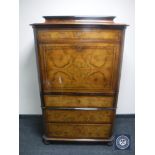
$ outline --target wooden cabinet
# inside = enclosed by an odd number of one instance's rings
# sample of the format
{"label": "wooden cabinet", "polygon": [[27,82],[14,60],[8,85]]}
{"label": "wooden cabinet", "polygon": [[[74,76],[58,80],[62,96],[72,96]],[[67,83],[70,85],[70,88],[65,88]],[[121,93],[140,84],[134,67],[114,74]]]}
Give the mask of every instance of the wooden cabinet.
{"label": "wooden cabinet", "polygon": [[44,140],[71,141],[111,141],[113,136],[114,121],[115,117],[119,84],[122,55],[125,29],[127,25],[123,24],[118,24],[113,21],[114,17],[113,16],[107,17],[85,17],[63,16],[45,16],[45,23],[40,23],[32,24],[34,31],[37,63],[38,67],[38,73],[42,106],[44,129]]}

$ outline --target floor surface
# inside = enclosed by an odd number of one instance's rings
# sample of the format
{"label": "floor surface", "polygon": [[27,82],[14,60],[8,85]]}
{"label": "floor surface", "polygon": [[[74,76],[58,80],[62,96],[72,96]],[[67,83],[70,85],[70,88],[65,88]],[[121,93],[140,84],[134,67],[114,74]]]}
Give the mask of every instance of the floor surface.
{"label": "floor surface", "polygon": [[111,146],[104,145],[100,143],[99,144],[75,143],[68,143],[70,144],[61,143],[46,145],[42,142],[42,135],[43,131],[42,126],[42,120],[40,116],[33,116],[29,117],[21,117],[19,123],[20,121],[20,131],[19,135],[20,139],[20,154],[18,155],[134,155],[135,153],[134,126],[134,118],[117,118],[116,121],[115,129],[115,133],[114,135],[122,134],[126,134],[130,135],[131,139],[131,145],[129,150],[116,150],[114,146],[115,145]]}

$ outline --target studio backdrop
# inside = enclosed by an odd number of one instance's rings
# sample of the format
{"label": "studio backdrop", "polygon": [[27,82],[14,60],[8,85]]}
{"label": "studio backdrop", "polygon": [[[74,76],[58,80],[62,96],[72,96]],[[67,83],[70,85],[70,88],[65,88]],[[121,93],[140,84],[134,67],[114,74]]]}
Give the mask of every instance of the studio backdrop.
{"label": "studio backdrop", "polygon": [[126,23],[129,25],[126,31],[124,47],[124,51],[122,67],[120,86],[119,94],[118,99],[118,103],[117,114],[135,114],[134,107],[134,93],[135,95],[134,88],[134,0],[76,0],[78,1],[70,0],[20,0],[20,46],[19,50],[20,58],[19,66],[20,74],[20,114],[41,114],[39,90],[36,61],[35,56],[35,52],[33,32],[32,28],[29,24],[36,22],[42,22],[43,19],[42,16],[53,15],[58,15],[62,16],[69,15],[74,16],[72,15],[77,15],[84,16],[82,15],[93,16],[116,16],[115,21],[120,22]]}

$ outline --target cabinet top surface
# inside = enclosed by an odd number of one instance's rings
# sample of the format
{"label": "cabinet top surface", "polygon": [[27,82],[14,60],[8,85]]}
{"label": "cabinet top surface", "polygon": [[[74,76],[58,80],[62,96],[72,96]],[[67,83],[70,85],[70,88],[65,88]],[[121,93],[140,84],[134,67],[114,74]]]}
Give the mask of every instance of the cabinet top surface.
{"label": "cabinet top surface", "polygon": [[42,17],[46,20],[42,23],[35,23],[30,25],[35,26],[43,26],[60,25],[100,25],[107,26],[105,25],[114,26],[120,26],[125,27],[129,25],[118,23],[116,23],[114,22],[115,16],[44,16]]}

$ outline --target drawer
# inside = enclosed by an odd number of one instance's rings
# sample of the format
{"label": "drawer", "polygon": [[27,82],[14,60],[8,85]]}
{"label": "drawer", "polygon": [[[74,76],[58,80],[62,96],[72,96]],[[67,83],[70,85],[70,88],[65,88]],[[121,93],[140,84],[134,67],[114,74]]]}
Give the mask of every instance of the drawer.
{"label": "drawer", "polygon": [[66,29],[63,29],[59,30],[39,30],[38,33],[38,38],[39,42],[44,43],[46,43],[56,41],[60,41],[62,40],[63,42],[67,41],[82,40],[80,41],[87,40],[99,40],[116,41],[120,41],[121,31],[119,30],[111,30],[93,29],[87,29],[83,30],[77,29],[72,29],[68,30]]}
{"label": "drawer", "polygon": [[46,122],[58,122],[75,123],[112,123],[114,115],[114,111],[112,110],[80,110],[76,110],[66,109],[68,110],[60,109],[62,110],[58,109],[54,110],[55,109],[47,109],[43,111],[45,112],[44,113]]}
{"label": "drawer", "polygon": [[100,138],[98,139],[105,138],[109,138],[111,137],[112,125],[110,124],[77,124],[70,124],[64,123],[66,124],[56,123],[48,123],[44,126],[46,126],[46,136],[50,138],[84,138],[82,139],[87,138]]}
{"label": "drawer", "polygon": [[85,108],[90,107],[109,107],[109,108],[113,107],[114,97],[110,97],[106,96],[108,97],[99,96],[95,97],[97,96],[75,96],[59,95],[45,95],[44,98],[45,106],[52,107],[87,107]]}

